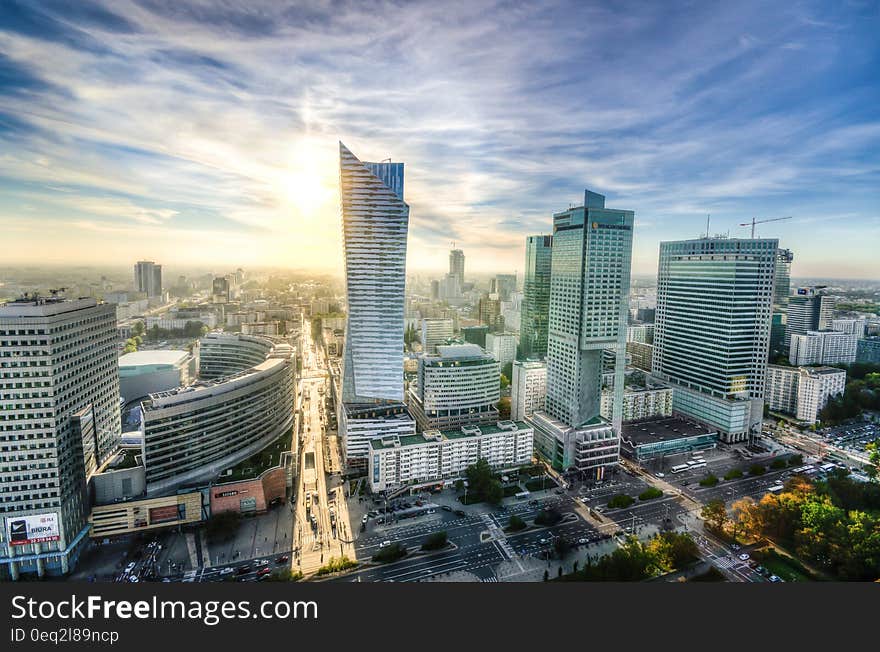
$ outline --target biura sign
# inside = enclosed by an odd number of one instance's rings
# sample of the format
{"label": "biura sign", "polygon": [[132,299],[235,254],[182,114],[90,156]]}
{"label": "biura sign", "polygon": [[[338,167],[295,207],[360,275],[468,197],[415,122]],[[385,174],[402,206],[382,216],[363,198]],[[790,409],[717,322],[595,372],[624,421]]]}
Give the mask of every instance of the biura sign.
{"label": "biura sign", "polygon": [[12,546],[60,540],[57,512],[43,514],[6,517],[7,541]]}

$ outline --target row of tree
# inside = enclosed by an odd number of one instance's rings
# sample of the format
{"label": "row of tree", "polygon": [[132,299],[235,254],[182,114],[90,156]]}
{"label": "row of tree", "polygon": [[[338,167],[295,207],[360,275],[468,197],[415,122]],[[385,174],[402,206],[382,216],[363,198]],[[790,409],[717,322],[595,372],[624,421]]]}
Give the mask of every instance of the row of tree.
{"label": "row of tree", "polygon": [[754,540],[768,538],[793,551],[804,561],[840,579],[849,580],[872,580],[880,578],[880,484],[873,482],[865,483],[854,481],[841,471],[831,475],[824,481],[813,484],[801,475],[791,479],[781,494],[766,494],[758,503],[749,497],[733,502],[730,517],[723,501],[712,501],[703,508],[703,516],[709,529],[728,535]]}
{"label": "row of tree", "polygon": [[823,409],[818,413],[818,419],[824,426],[835,425],[858,416],[866,411],[880,411],[880,365],[867,363],[856,363],[841,367],[847,369],[848,381],[843,394],[830,398]]}
{"label": "row of tree", "polygon": [[657,535],[645,543],[631,536],[622,546],[609,555],[603,556],[594,562],[590,557],[585,566],[561,577],[561,581],[639,581],[662,575],[687,566],[698,559],[698,549],[693,539],[686,533],[666,532]]}

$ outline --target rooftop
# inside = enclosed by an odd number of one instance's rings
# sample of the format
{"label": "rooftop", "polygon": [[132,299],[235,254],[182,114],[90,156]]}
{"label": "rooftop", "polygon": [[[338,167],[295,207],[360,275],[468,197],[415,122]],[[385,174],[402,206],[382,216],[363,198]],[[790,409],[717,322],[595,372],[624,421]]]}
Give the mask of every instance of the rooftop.
{"label": "rooftop", "polygon": [[429,430],[420,434],[401,436],[395,435],[388,437],[370,439],[370,447],[377,450],[423,444],[432,441],[437,442],[497,434],[503,432],[513,432],[525,430],[531,430],[531,426],[522,421],[500,421],[495,424],[485,424],[477,426],[464,426],[458,429],[454,429],[441,431],[437,430]]}
{"label": "rooftop", "polygon": [[717,430],[709,429],[702,425],[679,417],[666,417],[662,418],[622,424],[622,439],[636,445],[655,443],[659,442],[703,435],[717,434]]}
{"label": "rooftop", "polygon": [[118,362],[120,367],[154,366],[155,365],[177,365],[185,361],[190,354],[185,350],[144,350],[126,354],[120,357]]}

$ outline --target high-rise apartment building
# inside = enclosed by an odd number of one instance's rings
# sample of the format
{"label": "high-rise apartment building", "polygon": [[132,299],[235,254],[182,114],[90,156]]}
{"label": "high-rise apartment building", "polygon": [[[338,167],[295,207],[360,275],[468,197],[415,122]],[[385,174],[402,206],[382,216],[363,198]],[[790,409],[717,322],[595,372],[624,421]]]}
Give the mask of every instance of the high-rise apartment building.
{"label": "high-rise apartment building", "polygon": [[831,323],[831,328],[833,331],[842,332],[855,335],[857,339],[864,338],[866,329],[866,321],[863,317],[858,319],[833,319]]}
{"label": "high-rise apartment building", "polygon": [[403,367],[406,253],[409,207],[404,201],[404,163],[362,162],[340,142],[340,189],[347,310],[341,379],[341,400],[337,402],[338,419],[348,467],[365,467],[369,450],[368,439],[392,433],[403,434],[415,431],[415,425],[404,406]]}
{"label": "high-rise apartment building", "polygon": [[154,297],[161,296],[162,292],[162,267],[151,261],[138,261],[134,268],[134,279],[135,289],[139,292],[143,292],[149,297]]}
{"label": "high-rise apartment building", "polygon": [[462,250],[458,249],[454,249],[450,251],[449,258],[449,274],[455,276],[458,281],[458,287],[461,288],[464,284],[464,278],[465,256]]}
{"label": "high-rise apartment building", "polygon": [[656,323],[654,337],[653,374],[674,388],[674,410],[719,430],[721,440],[728,442],[744,441],[761,423],[770,331],[778,240],[772,239],[699,238],[694,240],[662,242],[660,248]]}
{"label": "high-rise apartment building", "polygon": [[769,365],[767,375],[767,402],[770,410],[795,416],[798,420],[811,424],[817,421],[819,412],[824,408],[830,398],[844,393],[846,382],[846,370],[829,367],[793,367]]}
{"label": "high-rise apartment building", "polygon": [[[550,297],[548,319],[547,390],[545,411],[536,411],[532,417],[540,453],[559,470],[575,469],[590,477],[601,478],[618,461],[629,290],[634,212],[606,208],[604,196],[585,190],[584,205],[554,214]],[[607,348],[614,353],[615,393],[613,415],[610,423],[600,418],[603,363],[603,352]]]}
{"label": "high-rise apartment building", "polygon": [[116,306],[91,299],[25,298],[0,306],[0,472],[2,531],[0,538],[0,562],[13,580],[21,574],[65,574],[73,568],[88,536],[88,478],[116,450],[121,434],[120,408],[116,342]]}
{"label": "high-rise apartment building", "polygon": [[517,337],[514,333],[506,332],[501,333],[488,333],[486,336],[486,349],[497,361],[502,369],[516,359],[517,345]]}
{"label": "high-rise apartment building", "polygon": [[803,334],[795,334],[791,337],[789,356],[790,363],[794,365],[815,365],[848,364],[855,362],[857,349],[858,339],[855,334],[839,331],[823,330],[825,331],[808,331]]}
{"label": "high-rise apartment building", "polygon": [[546,394],[547,370],[546,362],[529,360],[514,362],[512,371],[511,390],[511,420],[518,421],[532,415],[535,411],[544,409]]}
{"label": "high-rise apartment building", "polygon": [[552,235],[547,235],[528,236],[526,243],[525,268],[520,334],[520,357],[524,359],[541,359],[546,358],[551,275],[552,247]]}
{"label": "high-rise apartment building", "polygon": [[421,323],[421,340],[423,353],[428,354],[433,354],[437,353],[437,346],[446,344],[453,336],[453,319],[449,318],[424,318]]}
{"label": "high-rise apartment building", "polygon": [[799,287],[790,295],[787,310],[785,333],[785,347],[790,348],[792,335],[803,334],[815,330],[827,330],[831,328],[835,300],[825,293],[825,286]]}

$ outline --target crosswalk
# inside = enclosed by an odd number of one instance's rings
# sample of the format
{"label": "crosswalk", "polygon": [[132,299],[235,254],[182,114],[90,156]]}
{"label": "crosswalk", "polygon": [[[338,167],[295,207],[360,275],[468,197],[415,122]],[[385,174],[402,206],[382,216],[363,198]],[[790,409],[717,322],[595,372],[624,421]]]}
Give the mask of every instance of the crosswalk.
{"label": "crosswalk", "polygon": [[728,569],[742,567],[746,565],[741,561],[730,556],[726,556],[724,557],[719,557],[714,559],[714,561],[720,568],[724,569]]}
{"label": "crosswalk", "polygon": [[494,576],[490,576],[492,577],[483,578],[482,577],[481,582],[486,583],[498,583],[498,579]]}

